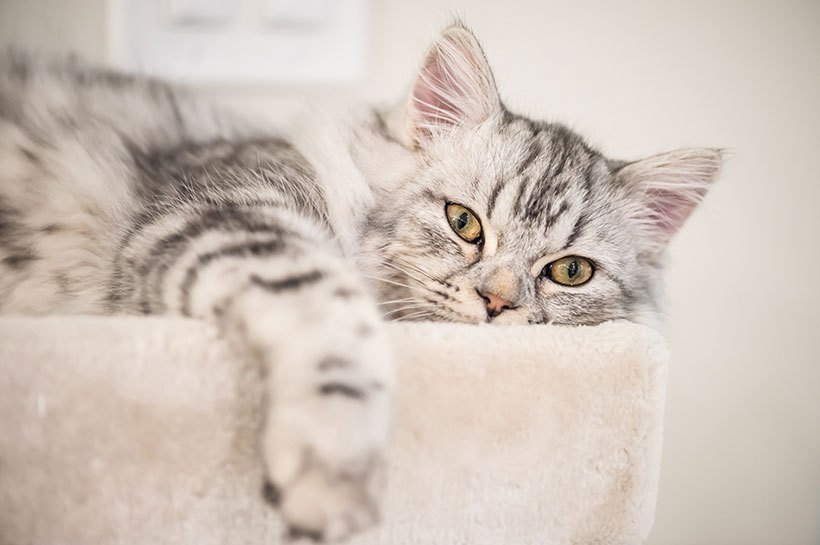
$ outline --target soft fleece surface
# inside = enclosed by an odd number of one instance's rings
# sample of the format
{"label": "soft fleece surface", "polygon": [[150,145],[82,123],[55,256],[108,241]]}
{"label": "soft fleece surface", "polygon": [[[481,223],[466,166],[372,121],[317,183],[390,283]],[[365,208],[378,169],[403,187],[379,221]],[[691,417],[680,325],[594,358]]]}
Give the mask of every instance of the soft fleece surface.
{"label": "soft fleece surface", "polygon": [[[608,545],[642,543],[651,526],[656,500],[666,376],[666,349],[658,334],[634,324],[612,323],[590,328],[530,327],[504,328],[435,324],[391,325],[400,360],[395,433],[389,454],[388,487],[381,527],[353,540],[354,545]],[[250,367],[238,364],[212,329],[198,322],[174,319],[73,317],[0,318],[0,545],[277,544],[281,533],[275,513],[260,500],[261,468],[256,440],[259,396],[252,386]]]}

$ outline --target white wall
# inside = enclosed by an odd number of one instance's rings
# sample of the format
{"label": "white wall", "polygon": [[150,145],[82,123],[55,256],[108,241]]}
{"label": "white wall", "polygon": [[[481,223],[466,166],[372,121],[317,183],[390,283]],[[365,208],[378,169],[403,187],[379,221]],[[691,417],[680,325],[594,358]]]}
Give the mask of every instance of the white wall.
{"label": "white wall", "polygon": [[[568,122],[614,157],[631,158],[688,144],[728,147],[732,153],[719,183],[672,246],[669,276],[669,338],[673,353],[658,515],[649,544],[682,545],[817,545],[820,536],[820,264],[820,2],[595,1],[491,0],[373,0],[371,77],[362,86],[370,97],[393,100],[406,87],[430,37],[454,14],[463,15],[482,40],[507,103],[518,111]],[[0,0],[0,39],[61,46],[74,39],[79,49],[99,58],[100,0]],[[294,97],[284,90],[224,89],[209,94],[287,117]],[[37,15],[38,5],[61,6],[60,17]]]}
{"label": "white wall", "polygon": [[103,61],[105,57],[106,37],[106,0],[0,0],[0,46],[11,44],[18,46],[48,51],[76,53],[84,58],[97,62]]}

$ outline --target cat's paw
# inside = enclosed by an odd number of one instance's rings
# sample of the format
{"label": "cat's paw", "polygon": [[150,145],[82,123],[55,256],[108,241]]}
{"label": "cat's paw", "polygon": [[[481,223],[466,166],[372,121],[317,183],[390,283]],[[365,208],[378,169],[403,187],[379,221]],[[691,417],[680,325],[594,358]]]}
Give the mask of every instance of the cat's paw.
{"label": "cat's paw", "polygon": [[[302,468],[288,482],[278,486],[269,481],[264,485],[263,495],[270,503],[279,509],[286,526],[285,538],[289,540],[302,538],[318,542],[330,542],[339,541],[373,526],[379,519],[378,500],[382,469],[381,460],[377,458],[367,461],[365,466],[352,472],[333,467],[316,459],[310,454],[305,454],[301,460]],[[284,452],[273,452],[272,456],[286,456]]]}
{"label": "cat's paw", "polygon": [[278,401],[273,399],[269,402],[264,437],[264,452],[269,481],[266,485],[266,498],[277,506],[287,527],[287,535],[291,538],[309,538],[319,542],[339,541],[370,527],[379,520],[379,500],[384,474],[382,456],[386,435],[389,408],[387,387],[380,380],[369,377],[348,360],[337,356],[330,356],[318,362],[318,382],[303,396],[283,394]]}
{"label": "cat's paw", "polygon": [[347,287],[337,277],[307,291],[278,295],[274,302],[262,296],[243,299],[238,328],[247,344],[265,364],[265,389],[263,451],[268,481],[267,498],[274,499],[291,537],[313,538],[317,541],[338,541],[373,525],[379,518],[378,502],[383,479],[382,456],[387,439],[394,369],[392,350],[375,306],[351,280]]}

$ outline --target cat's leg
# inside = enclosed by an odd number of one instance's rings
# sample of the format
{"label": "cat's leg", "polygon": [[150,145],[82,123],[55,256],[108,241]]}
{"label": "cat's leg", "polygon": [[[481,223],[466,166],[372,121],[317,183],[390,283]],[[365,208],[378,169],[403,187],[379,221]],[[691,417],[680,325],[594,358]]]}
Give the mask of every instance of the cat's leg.
{"label": "cat's leg", "polygon": [[[318,251],[287,257],[263,271],[248,272],[243,288],[219,304],[220,321],[264,360],[267,400],[263,445],[272,490],[281,495],[279,506],[292,531],[334,540],[370,526],[377,516],[376,497],[383,444],[387,433],[391,355],[374,307],[346,263]],[[192,294],[194,298],[207,297],[208,287],[203,286]],[[215,267],[211,279],[216,280],[222,276]]]}
{"label": "cat's leg", "polygon": [[393,376],[392,356],[377,309],[356,271],[325,242],[327,234],[306,219],[272,205],[251,207],[197,208],[173,214],[130,235],[123,250],[113,298],[123,304],[149,313],[173,312],[215,320],[226,334],[239,342],[263,364],[266,384],[263,449],[269,481],[266,496],[275,498],[291,534],[333,541],[373,525],[378,515],[376,500],[380,478],[382,449],[386,441]]}

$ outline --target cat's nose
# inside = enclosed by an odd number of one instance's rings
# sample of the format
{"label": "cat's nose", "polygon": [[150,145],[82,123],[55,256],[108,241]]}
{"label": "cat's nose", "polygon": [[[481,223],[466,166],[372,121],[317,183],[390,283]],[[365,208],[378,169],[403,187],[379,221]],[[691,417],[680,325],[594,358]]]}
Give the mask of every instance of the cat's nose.
{"label": "cat's nose", "polygon": [[493,318],[499,315],[505,310],[512,309],[513,305],[508,301],[499,296],[498,295],[488,291],[482,291],[476,290],[481,298],[484,300],[488,317]]}

